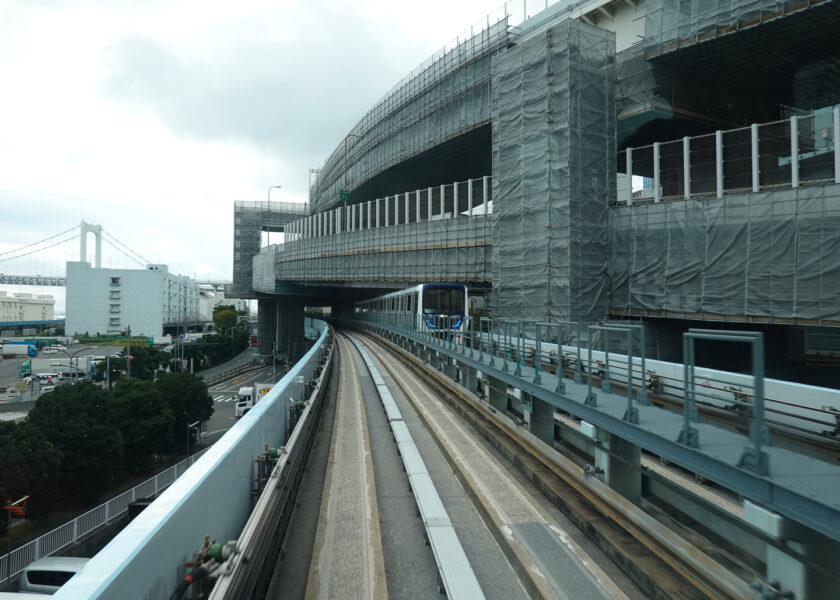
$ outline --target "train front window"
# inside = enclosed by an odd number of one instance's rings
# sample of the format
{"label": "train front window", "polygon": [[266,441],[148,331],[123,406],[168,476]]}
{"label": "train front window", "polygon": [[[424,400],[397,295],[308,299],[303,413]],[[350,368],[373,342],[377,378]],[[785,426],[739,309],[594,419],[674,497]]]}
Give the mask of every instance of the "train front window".
{"label": "train front window", "polygon": [[427,287],[424,292],[423,305],[423,312],[427,315],[445,315],[464,314],[464,309],[465,301],[463,288],[455,287]]}

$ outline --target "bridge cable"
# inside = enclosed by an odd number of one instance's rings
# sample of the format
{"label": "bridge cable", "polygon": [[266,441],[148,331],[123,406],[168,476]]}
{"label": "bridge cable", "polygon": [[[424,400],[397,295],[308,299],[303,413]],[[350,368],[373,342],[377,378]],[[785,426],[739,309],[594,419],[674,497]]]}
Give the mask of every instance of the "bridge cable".
{"label": "bridge cable", "polygon": [[[46,246],[29,251],[29,252],[14,256],[4,258],[0,258],[0,262],[9,261],[25,257],[59,245],[72,240],[78,239],[79,235],[78,235],[63,239]],[[34,245],[30,244],[18,249],[19,250]],[[42,240],[40,243],[47,240]],[[46,239],[52,239],[51,237]]]}
{"label": "bridge cable", "polygon": [[[37,242],[31,243],[15,249],[3,252],[0,252],[0,257],[5,255],[14,253],[27,248],[38,245],[42,243],[50,240],[70,232],[80,227],[80,225],[75,225],[75,226],[67,230],[57,234],[51,236]],[[73,238],[67,238],[70,239],[75,239]],[[9,260],[7,259],[1,259],[4,260]]]}
{"label": "bridge cable", "polygon": [[[107,230],[102,229],[103,236],[104,235],[111,239],[107,240],[114,247],[118,250],[122,251],[114,245],[114,241],[115,242],[136,256],[137,258],[132,258],[131,256],[125,255],[127,256],[139,264],[145,266],[151,262],[147,259],[127,246],[115,237],[106,231]],[[114,240],[112,243],[110,240]],[[136,260],[138,258],[141,260]]]}
{"label": "bridge cable", "polygon": [[109,244],[113,248],[125,256],[129,259],[138,264],[145,267],[148,263],[148,262],[145,263],[132,256],[117,246],[110,240],[103,238],[105,242]]}

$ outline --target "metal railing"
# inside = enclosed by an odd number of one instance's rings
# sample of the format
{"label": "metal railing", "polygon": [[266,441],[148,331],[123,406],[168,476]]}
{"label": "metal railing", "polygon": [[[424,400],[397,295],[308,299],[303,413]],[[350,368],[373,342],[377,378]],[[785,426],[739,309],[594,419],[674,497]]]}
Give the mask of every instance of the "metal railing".
{"label": "metal railing", "polygon": [[252,361],[236,368],[230,369],[204,380],[206,385],[210,386],[240,374],[261,368],[265,365],[253,359]]}
{"label": "metal railing", "polygon": [[687,199],[693,196],[722,196],[727,193],[753,193],[770,189],[793,188],[815,184],[840,183],[840,105],[817,110],[807,115],[796,115],[787,119],[730,130],[665,142],[625,150],[625,174],[631,177],[642,177],[646,181],[641,197],[634,192],[629,184],[617,201],[629,205],[643,201],[659,202],[669,200]]}
{"label": "metal railing", "polygon": [[170,485],[188,469],[206,450],[205,449],[176,464],[147,480],[68,522],[0,557],[0,584],[7,583],[33,561],[56,553],[80,541],[91,533],[119,518],[127,513],[129,504],[138,499],[156,496]]}
{"label": "metal railing", "polygon": [[[768,424],[780,427],[793,434],[835,442],[840,440],[840,393],[820,389],[821,398],[812,405],[804,402],[813,391],[804,396],[800,384],[772,380],[774,397],[767,397],[764,384],[756,386],[756,377],[764,381],[764,370],[752,365],[753,375],[694,366],[693,355],[685,354],[685,361],[692,364],[691,373],[684,373],[684,364],[647,359],[645,353],[644,327],[637,323],[592,323],[561,321],[550,322],[467,317],[461,325],[453,328],[459,317],[439,317],[435,328],[430,328],[418,315],[374,311],[355,313],[355,320],[398,329],[406,335],[483,362],[489,366],[541,385],[544,372],[565,371],[558,379],[555,393],[564,394],[568,380],[587,386],[588,405],[597,406],[597,393],[611,393],[617,384],[628,398],[625,420],[637,424],[639,406],[649,405],[648,394],[684,401],[692,424],[698,407],[720,414],[730,414],[763,436],[756,447],[754,436],[746,466],[763,469],[762,462],[752,462],[752,454],[760,455]],[[714,330],[715,334],[736,336],[726,340],[746,342],[753,340],[754,333]],[[692,438],[686,437],[685,444],[693,448]],[[689,332],[695,339],[700,332]]]}
{"label": "metal railing", "polygon": [[384,227],[414,223],[438,221],[488,214],[492,213],[492,177],[484,177],[408,191],[364,202],[333,209],[312,215],[293,221],[286,226],[285,243],[349,232],[378,229]]}

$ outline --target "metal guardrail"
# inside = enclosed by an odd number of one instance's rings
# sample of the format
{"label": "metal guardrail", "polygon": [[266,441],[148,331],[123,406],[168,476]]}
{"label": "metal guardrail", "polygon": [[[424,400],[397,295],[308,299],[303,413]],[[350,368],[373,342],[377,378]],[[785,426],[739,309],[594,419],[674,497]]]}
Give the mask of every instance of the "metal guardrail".
{"label": "metal guardrail", "polygon": [[685,199],[698,195],[722,197],[728,193],[756,193],[763,190],[785,188],[796,189],[803,185],[840,183],[840,106],[819,109],[808,115],[794,115],[788,119],[696,136],[625,149],[625,174],[630,177],[640,176],[646,178],[649,184],[638,197],[629,184],[617,199],[617,203],[631,205],[635,203]]}
{"label": "metal guardrail", "polygon": [[[803,477],[794,485],[782,477],[775,479],[765,474],[773,469],[771,455],[778,456],[782,466],[793,457],[791,451],[768,446],[764,434],[764,401],[763,369],[756,362],[751,376],[704,369],[703,378],[715,384],[728,374],[739,379],[739,389],[748,389],[739,404],[747,405],[752,411],[743,411],[752,436],[746,446],[742,434],[707,425],[708,431],[729,448],[741,447],[744,451],[738,458],[729,453],[725,457],[692,446],[690,438],[681,440],[671,434],[684,430],[684,416],[677,421],[663,409],[645,406],[646,417],[629,409],[614,415],[601,407],[602,401],[610,399],[610,394],[602,391],[594,399],[588,396],[595,393],[591,386],[572,386],[565,372],[569,366],[566,359],[584,361],[581,369],[587,377],[602,383],[609,368],[609,384],[629,385],[637,390],[637,356],[618,365],[612,358],[607,366],[605,353],[593,351],[591,362],[581,357],[581,338],[554,350],[554,356],[537,357],[530,353],[535,345],[528,325],[536,322],[523,321],[516,335],[503,327],[504,320],[494,319],[493,334],[475,331],[469,318],[460,327],[446,322],[438,329],[416,326],[411,313],[356,313],[356,322],[406,343],[420,344],[430,352],[445,356],[531,396],[569,413],[721,485],[789,519],[840,541],[840,512],[835,490],[824,483],[838,475],[834,466],[804,455],[794,456],[803,470],[819,468],[827,473],[823,477],[810,479]],[[561,364],[566,368],[558,371],[568,387],[565,394],[554,392],[554,382],[534,384],[535,362],[547,359],[556,368]],[[735,342],[760,343],[760,338],[748,333],[715,330],[714,337],[732,336]],[[700,386],[711,389],[711,384],[682,381],[681,394],[688,389],[693,400]],[[690,332],[694,338],[705,336],[705,331]],[[597,343],[590,334],[586,343]],[[541,350],[546,351],[549,344],[543,342]],[[805,388],[790,388],[802,394]],[[638,408],[641,401],[627,407]],[[648,379],[650,389],[655,380]]]}
{"label": "metal guardrail", "polygon": [[56,553],[80,541],[93,532],[126,514],[130,503],[138,499],[157,495],[170,485],[188,469],[206,450],[205,449],[178,463],[136,486],[28,543],[23,545],[0,557],[0,584],[7,583],[33,561]]}
{"label": "metal guardrail", "polygon": [[243,373],[252,371],[260,368],[264,365],[252,360],[251,362],[239,367],[225,371],[210,378],[205,380],[205,384],[209,386]]}

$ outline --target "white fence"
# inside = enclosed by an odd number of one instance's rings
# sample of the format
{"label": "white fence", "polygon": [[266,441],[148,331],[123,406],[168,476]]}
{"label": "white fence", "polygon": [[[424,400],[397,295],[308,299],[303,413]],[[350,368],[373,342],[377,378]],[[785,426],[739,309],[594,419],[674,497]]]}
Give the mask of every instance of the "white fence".
{"label": "white fence", "polygon": [[138,499],[157,495],[171,484],[187,470],[206,450],[202,450],[127,491],[121,494],[30,542],[0,557],[0,584],[4,584],[21,572],[24,568],[37,559],[51,555],[80,541],[91,533],[119,518],[126,514],[130,503]]}

